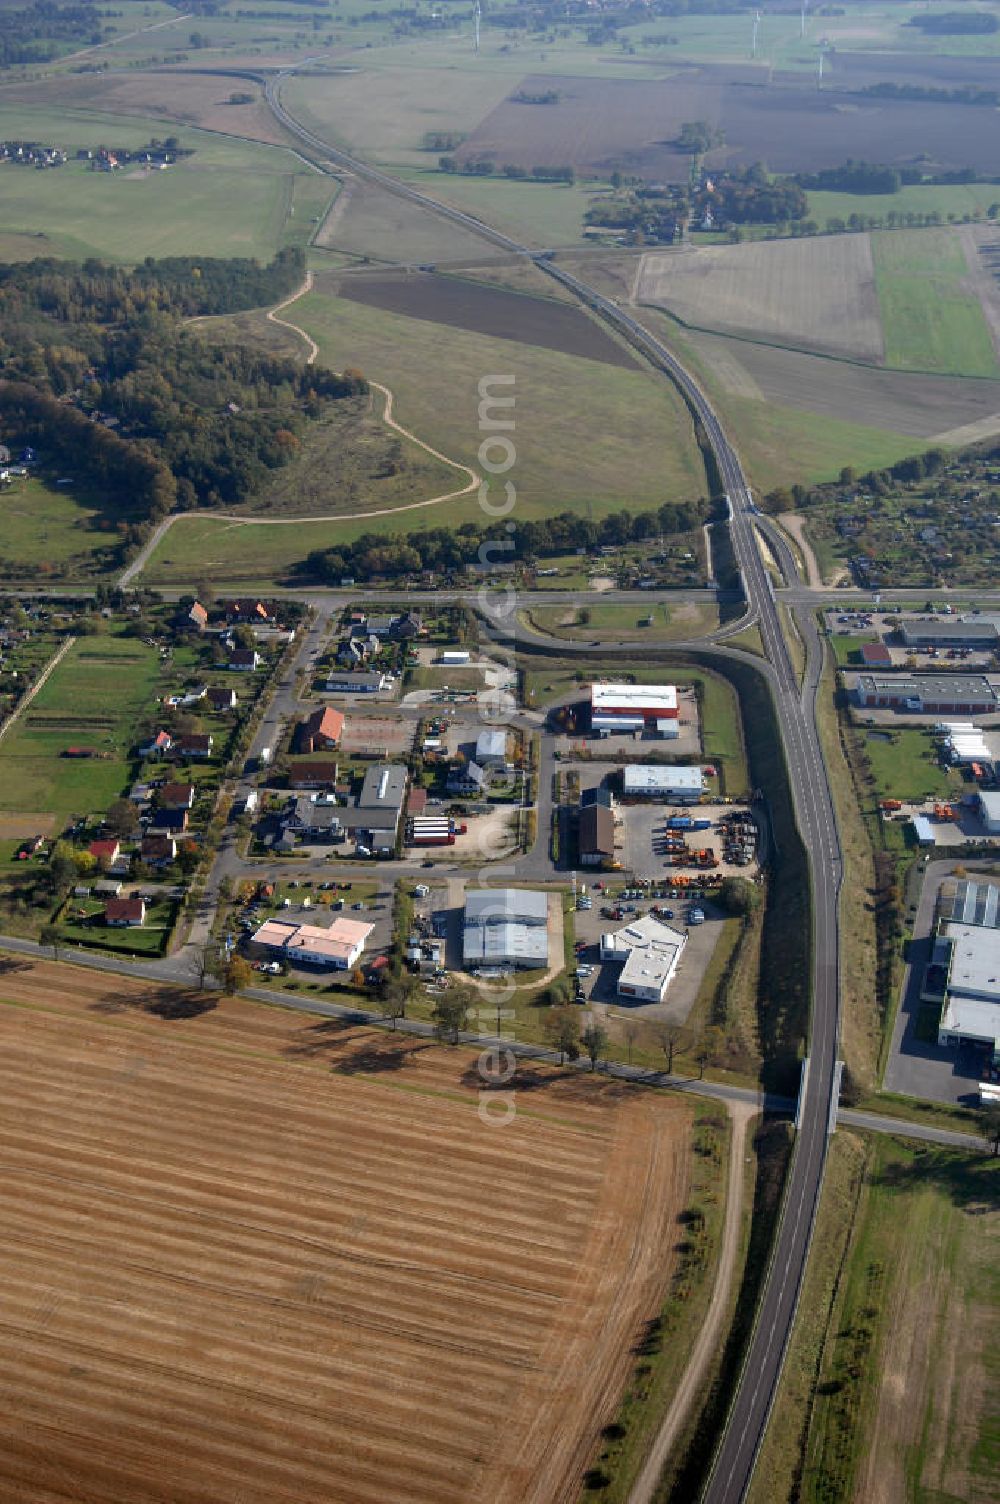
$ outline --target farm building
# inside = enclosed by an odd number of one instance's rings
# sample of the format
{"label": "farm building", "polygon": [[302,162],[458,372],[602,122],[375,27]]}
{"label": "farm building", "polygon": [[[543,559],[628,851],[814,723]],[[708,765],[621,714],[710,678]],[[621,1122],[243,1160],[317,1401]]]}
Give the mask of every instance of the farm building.
{"label": "farm building", "polygon": [[373,924],[337,917],[328,928],[278,919],[268,920],[254,933],[251,944],[284,959],[333,969],[351,970],[356,966],[374,929]]}
{"label": "farm building", "polygon": [[988,650],[1000,644],[1000,632],[995,621],[988,617],[961,616],[957,617],[901,617],[896,625],[902,641],[907,647],[965,647],[982,650]]}
{"label": "farm building", "polygon": [[596,683],[591,686],[591,726],[594,733],[607,735],[616,732],[651,732],[670,738],[678,736],[678,697],[676,687],[671,685],[639,685],[620,683]]}
{"label": "farm building", "polygon": [[874,668],[890,668],[892,664],[892,657],[890,651],[882,641],[874,643],[865,643],[861,645],[860,653],[863,664],[867,667]]}
{"label": "farm building", "polygon": [[581,866],[601,866],[614,862],[615,850],[615,826],[613,811],[604,805],[595,803],[580,809],[578,824],[578,853]]}
{"label": "farm building", "polygon": [[650,916],[645,916],[614,932],[601,935],[600,950],[602,962],[624,962],[617,984],[618,995],[642,1002],[661,1002],[677,970],[687,939],[684,933]]}
{"label": "farm building", "polygon": [[328,706],[316,710],[304,721],[299,724],[296,735],[296,745],[299,752],[308,753],[335,748],[339,744],[344,728],[344,717],[341,712]]}
{"label": "farm building", "polygon": [[463,957],[466,966],[543,968],[548,965],[548,898],[544,892],[515,889],[479,889],[467,893],[464,912]]}
{"label": "farm building", "polygon": [[871,709],[882,708],[929,714],[990,714],[997,710],[997,692],[984,675],[925,675],[901,674],[890,677],[862,674],[857,679],[856,692],[859,705]]}
{"label": "farm building", "polygon": [[995,1060],[1000,1056],[1000,933],[994,928],[967,925],[950,921],[942,926],[935,944],[935,957],[947,950],[947,979],[944,1005],[939,1023],[938,1042],[940,1046],[953,1046],[966,1042],[988,1045]]}
{"label": "farm building", "polygon": [[661,765],[630,765],[625,767],[623,775],[623,792],[626,797],[639,797],[652,798],[671,803],[698,803],[704,790],[704,779],[700,767]]}

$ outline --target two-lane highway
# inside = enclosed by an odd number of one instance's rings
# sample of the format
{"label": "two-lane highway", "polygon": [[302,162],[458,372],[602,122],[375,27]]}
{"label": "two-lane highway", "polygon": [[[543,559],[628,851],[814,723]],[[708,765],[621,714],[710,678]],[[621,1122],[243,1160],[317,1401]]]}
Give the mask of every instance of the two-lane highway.
{"label": "two-lane highway", "polygon": [[[675,382],[706,432],[730,503],[732,541],[750,609],[758,622],[768,662],[764,668],[773,691],[792,796],[810,871],[813,924],[813,956],[810,1067],[799,1112],[799,1130],[788,1177],[782,1213],[747,1355],[704,1497],[708,1504],[738,1504],[747,1491],[773,1401],[793,1323],[825,1168],[829,1126],[836,1120],[835,1071],[839,1031],[838,976],[838,899],[842,870],[840,844],[815,718],[821,647],[816,633],[802,631],[807,653],[806,684],[800,686],[782,631],[773,583],[761,557],[755,529],[757,515],[741,463],[705,393],[671,351],[630,314],[559,265],[548,253],[535,252],[471,215],[444,204],[337,149],[300,125],[280,101],[280,85],[289,70],[266,81],[266,98],[282,126],[322,158],[419,205],[510,252],[531,259],[628,340]],[[787,570],[790,554],[777,560]]]}

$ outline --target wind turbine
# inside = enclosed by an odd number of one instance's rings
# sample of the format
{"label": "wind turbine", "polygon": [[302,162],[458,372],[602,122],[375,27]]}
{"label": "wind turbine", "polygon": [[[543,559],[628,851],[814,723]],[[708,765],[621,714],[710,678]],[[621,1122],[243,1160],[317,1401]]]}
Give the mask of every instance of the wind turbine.
{"label": "wind turbine", "polygon": [[474,11],[474,49],[475,55],[479,56],[480,48],[481,8],[480,0],[476,0]]}
{"label": "wind turbine", "polygon": [[752,59],[756,59],[757,53],[758,37],[761,18],[760,10],[756,10],[753,17],[752,32],[752,46],[751,55]]}
{"label": "wind turbine", "polygon": [[806,20],[808,5],[808,0],[802,0],[800,14],[800,39],[804,39],[806,34]]}

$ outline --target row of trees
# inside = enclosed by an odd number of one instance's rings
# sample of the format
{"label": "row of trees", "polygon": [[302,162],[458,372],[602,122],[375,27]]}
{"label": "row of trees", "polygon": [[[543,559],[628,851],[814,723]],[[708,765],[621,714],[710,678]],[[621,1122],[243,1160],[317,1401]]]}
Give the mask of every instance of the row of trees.
{"label": "row of trees", "polygon": [[516,164],[505,164],[498,168],[491,158],[479,158],[462,161],[452,155],[444,155],[439,158],[438,166],[441,171],[448,174],[459,174],[475,176],[499,176],[514,180],[529,180],[573,184],[576,176],[574,168],[569,165],[550,166],[540,165],[529,168]]}
{"label": "row of trees", "polygon": [[624,509],[597,521],[567,511],[549,519],[525,521],[510,535],[502,522],[481,530],[474,522],[465,523],[455,530],[440,528],[408,536],[365,533],[354,541],[329,550],[310,552],[300,571],[308,578],[336,584],[343,578],[397,577],[424,571],[449,573],[467,566],[492,562],[509,564],[569,552],[650,539],[666,534],[687,534],[707,521],[710,509],[707,499],[692,502],[666,503],[656,510],[634,514]]}

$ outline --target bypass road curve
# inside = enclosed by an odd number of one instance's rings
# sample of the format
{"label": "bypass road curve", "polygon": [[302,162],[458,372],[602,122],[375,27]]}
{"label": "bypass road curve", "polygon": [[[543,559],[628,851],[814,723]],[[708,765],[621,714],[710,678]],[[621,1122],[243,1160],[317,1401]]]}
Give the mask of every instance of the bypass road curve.
{"label": "bypass road curve", "polygon": [[280,124],[320,156],[480,236],[505,250],[532,259],[674,380],[705,431],[729,500],[733,549],[742,574],[748,606],[758,622],[769,664],[768,675],[776,703],[789,781],[810,869],[813,925],[813,960],[810,1065],[800,1105],[799,1127],[773,1250],[745,1363],[704,1495],[705,1504],[737,1504],[745,1497],[771,1410],[795,1314],[825,1169],[829,1129],[836,1119],[835,1070],[839,1032],[838,961],[838,899],[843,866],[834,813],[815,717],[821,646],[805,612],[797,619],[807,654],[805,684],[800,686],[781,628],[774,586],[762,559],[755,530],[758,517],[741,463],[706,395],[674,355],[635,318],[555,262],[549,253],[537,253],[474,217],[446,205],[340,151],[300,125],[280,102],[280,85],[290,69],[266,82],[266,98]]}

